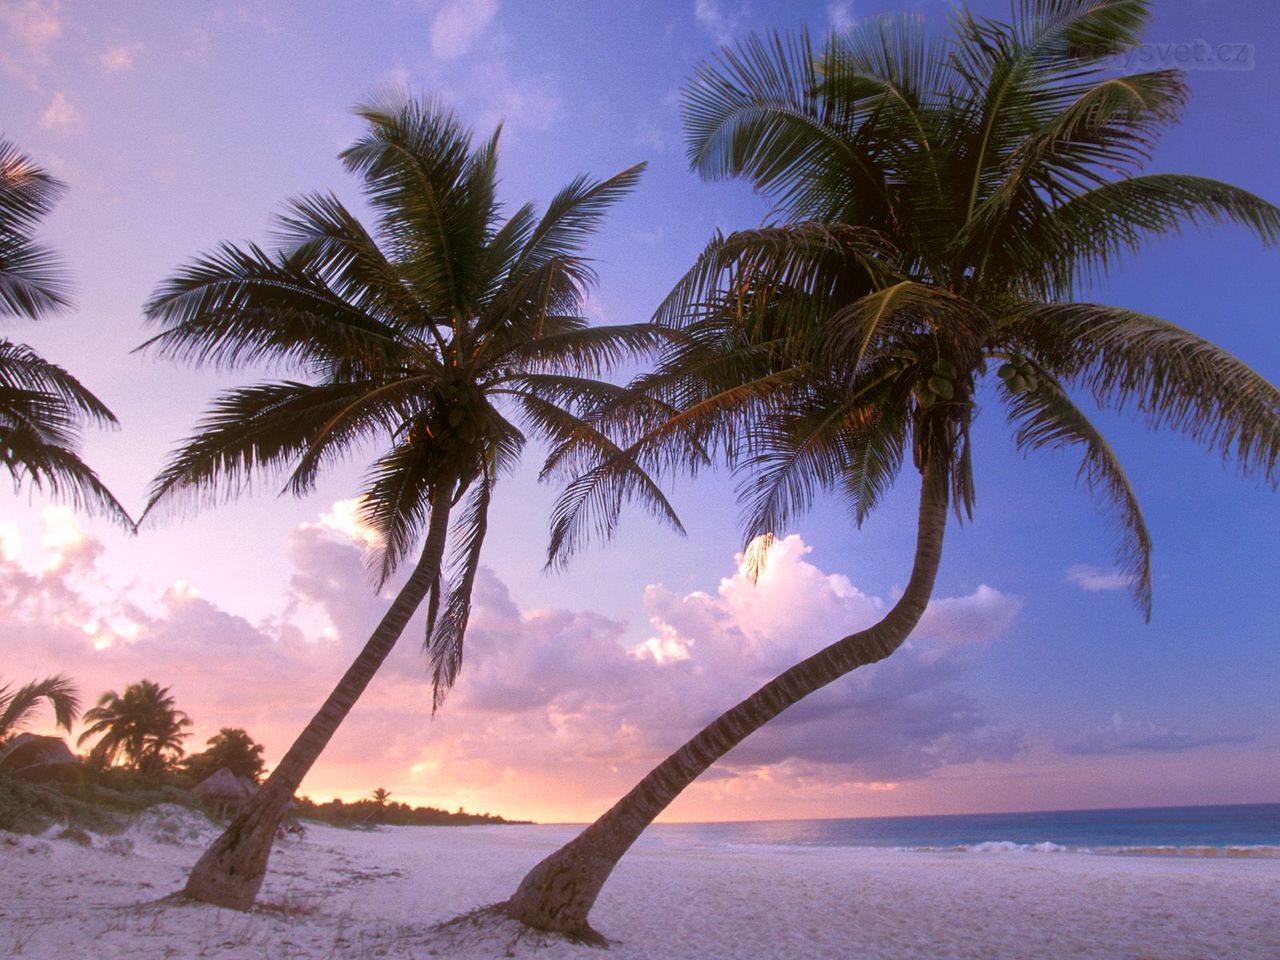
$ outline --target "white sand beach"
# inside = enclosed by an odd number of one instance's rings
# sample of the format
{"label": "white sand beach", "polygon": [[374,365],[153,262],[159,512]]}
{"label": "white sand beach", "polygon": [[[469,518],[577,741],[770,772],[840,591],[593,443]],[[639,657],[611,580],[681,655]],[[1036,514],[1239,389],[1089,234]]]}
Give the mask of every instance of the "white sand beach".
{"label": "white sand beach", "polygon": [[594,925],[615,942],[608,954],[509,928],[463,924],[436,931],[435,924],[505,897],[531,865],[574,832],[564,826],[402,827],[360,831],[310,825],[306,836],[279,844],[257,910],[249,914],[169,901],[211,834],[209,826],[189,811],[171,807],[151,810],[121,838],[90,837],[92,847],[67,839],[0,834],[0,955],[40,960],[201,958],[292,960],[399,957],[658,958],[864,958],[868,960],[1079,958],[1118,960],[1276,960],[1280,955],[1280,859],[1145,857],[1033,852],[933,853],[835,849],[710,848],[646,837],[619,867],[593,913]]}

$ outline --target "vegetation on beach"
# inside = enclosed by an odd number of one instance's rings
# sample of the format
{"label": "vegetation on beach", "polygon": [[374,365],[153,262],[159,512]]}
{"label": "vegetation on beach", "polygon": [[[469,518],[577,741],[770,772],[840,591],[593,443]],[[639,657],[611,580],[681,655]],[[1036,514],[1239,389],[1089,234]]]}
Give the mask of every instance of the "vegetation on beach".
{"label": "vegetation on beach", "polygon": [[453,812],[430,806],[411,806],[403,802],[381,801],[371,798],[348,802],[337,799],[319,803],[306,797],[299,797],[296,802],[296,815],[301,818],[346,827],[380,825],[405,826],[427,826],[528,823],[529,821],[509,820],[499,815],[487,813],[469,813],[461,808]]}
{"label": "vegetation on beach", "polygon": [[77,744],[82,745],[88,740],[99,737],[90,753],[90,761],[106,767],[121,759],[130,767],[143,773],[156,772],[170,767],[183,753],[182,741],[190,735],[183,729],[191,725],[191,719],[176,707],[169,689],[148,679],[127,686],[121,695],[112,690],[103,693],[94,707],[85,712],[83,720],[88,726],[79,736]]}

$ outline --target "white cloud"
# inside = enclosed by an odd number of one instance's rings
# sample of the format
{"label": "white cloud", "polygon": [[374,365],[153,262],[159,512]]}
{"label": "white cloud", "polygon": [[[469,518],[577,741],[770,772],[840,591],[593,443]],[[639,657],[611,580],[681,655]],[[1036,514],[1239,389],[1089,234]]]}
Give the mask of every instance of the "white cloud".
{"label": "white cloud", "polygon": [[743,30],[745,7],[739,7],[728,12],[715,0],[695,0],[694,13],[697,22],[709,36],[719,44],[724,45],[732,43]]}
{"label": "white cloud", "polygon": [[560,98],[546,79],[513,75],[506,59],[499,57],[474,65],[470,71],[469,83],[474,85],[475,94],[481,106],[477,116],[477,129],[486,132],[500,123],[504,123],[504,130],[509,132],[515,129],[546,131],[554,122],[561,108]]}
{"label": "white cloud", "polygon": [[40,120],[41,127],[65,135],[71,135],[76,133],[82,128],[82,123],[79,113],[63,92],[59,91],[54,94],[49,105],[43,113]]}
{"label": "white cloud", "polygon": [[499,9],[498,0],[449,0],[437,12],[432,23],[430,37],[432,51],[441,59],[456,59],[468,53],[493,20]]}
{"label": "white cloud", "polygon": [[137,55],[141,49],[141,44],[135,43],[131,44],[114,46],[104,51],[99,55],[99,64],[103,71],[109,75],[127,71],[133,68]]}
{"label": "white cloud", "polygon": [[1117,570],[1105,570],[1095,566],[1079,564],[1071,566],[1066,572],[1065,579],[1087,592],[1100,592],[1127,589],[1131,587],[1133,582],[1130,576]]}
{"label": "white cloud", "polygon": [[842,32],[847,31],[856,23],[853,11],[854,4],[852,0],[835,0],[829,3],[827,9],[828,17],[832,27],[835,31]]}

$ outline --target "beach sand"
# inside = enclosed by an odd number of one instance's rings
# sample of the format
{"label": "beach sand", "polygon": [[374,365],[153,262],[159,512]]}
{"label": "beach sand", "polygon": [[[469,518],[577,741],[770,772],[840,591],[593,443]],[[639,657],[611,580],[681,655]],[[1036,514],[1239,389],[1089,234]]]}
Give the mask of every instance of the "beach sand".
{"label": "beach sand", "polygon": [[625,858],[601,896],[591,920],[614,944],[607,954],[522,931],[518,926],[460,924],[438,931],[434,924],[508,896],[529,867],[576,832],[565,826],[385,827],[363,832],[309,824],[306,836],[278,845],[256,910],[249,914],[167,901],[214,832],[202,819],[178,807],[151,810],[124,837],[65,839],[0,834],[0,954],[34,960],[199,958],[290,960],[396,957],[500,958],[864,958],[868,960],[945,960],[949,958],[1148,960],[1277,960],[1280,956],[1280,859],[1133,857],[1031,852],[937,853],[834,849],[710,848],[648,836]]}

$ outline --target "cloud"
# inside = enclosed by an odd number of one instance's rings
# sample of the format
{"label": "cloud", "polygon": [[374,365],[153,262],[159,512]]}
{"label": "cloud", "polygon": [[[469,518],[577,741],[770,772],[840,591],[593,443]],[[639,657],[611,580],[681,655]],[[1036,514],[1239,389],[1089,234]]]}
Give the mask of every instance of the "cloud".
{"label": "cloud", "polygon": [[741,7],[728,13],[716,0],[695,0],[694,9],[695,19],[707,34],[720,45],[731,44],[743,28],[745,8]]}
{"label": "cloud", "polygon": [[133,68],[137,55],[141,49],[141,43],[114,46],[104,51],[99,55],[99,65],[104,72],[109,75],[125,72]]}
{"label": "cloud", "polygon": [[430,40],[433,53],[438,57],[449,60],[456,59],[467,54],[495,17],[499,7],[498,0],[450,0],[438,9],[431,26]]}
{"label": "cloud", "polygon": [[1058,742],[1058,748],[1065,753],[1078,756],[1105,755],[1151,752],[1161,753],[1186,751],[1215,745],[1248,743],[1255,739],[1251,736],[1218,734],[1195,734],[1184,731],[1175,731],[1150,720],[1127,720],[1117,711],[1108,723]]}
{"label": "cloud", "polygon": [[468,82],[473,86],[480,108],[477,114],[477,128],[483,131],[504,123],[504,133],[514,129],[545,131],[552,126],[561,109],[561,100],[548,79],[514,75],[505,57],[497,57],[472,66]]}
{"label": "cloud", "polygon": [[856,22],[853,11],[854,3],[850,0],[836,0],[828,4],[827,9],[828,18],[833,29],[838,32],[848,31]]}
{"label": "cloud", "polygon": [[41,116],[40,123],[42,128],[52,130],[65,136],[73,135],[82,128],[82,123],[79,113],[63,92],[59,91],[54,94],[48,106]]}
{"label": "cloud", "polygon": [[1107,570],[1089,565],[1077,564],[1068,568],[1065,575],[1066,581],[1074,583],[1086,592],[1101,592],[1127,589],[1131,587],[1133,582],[1132,577],[1117,570]]}
{"label": "cloud", "polygon": [[[416,617],[307,782],[313,795],[362,795],[381,782],[402,796],[560,819],[591,815],[714,717],[797,660],[882,616],[890,601],[861,591],[846,575],[820,570],[800,537],[779,540],[759,581],[753,584],[741,559],[711,590],[675,592],[655,583],[644,591],[645,629],[596,611],[526,606],[486,567],[478,575],[463,676],[434,720],[426,666],[421,655],[422,619]],[[6,630],[6,678],[67,671],[81,684],[87,699],[145,677],[166,685],[196,722],[192,743],[200,743],[222,726],[243,726],[278,759],[355,657],[385,610],[395,587],[376,594],[365,572],[362,531],[349,523],[349,505],[338,504],[320,521],[301,525],[289,540],[290,586],[278,612],[255,623],[182,581],[152,594],[118,587],[100,547],[65,511],[46,514],[45,556],[25,567],[6,552],[0,560],[0,620]],[[936,600],[921,631],[890,659],[833,683],[783,714],[731,752],[693,792],[694,802],[781,801],[884,790],[952,764],[1010,759],[1022,749],[1021,737],[994,724],[983,705],[963,690],[975,643],[1007,632],[1017,603],[989,586],[965,596]]]}
{"label": "cloud", "polygon": [[30,86],[35,86],[37,68],[47,65],[49,49],[63,33],[58,0],[4,0],[0,5],[0,25],[9,39],[0,55],[0,68]]}

